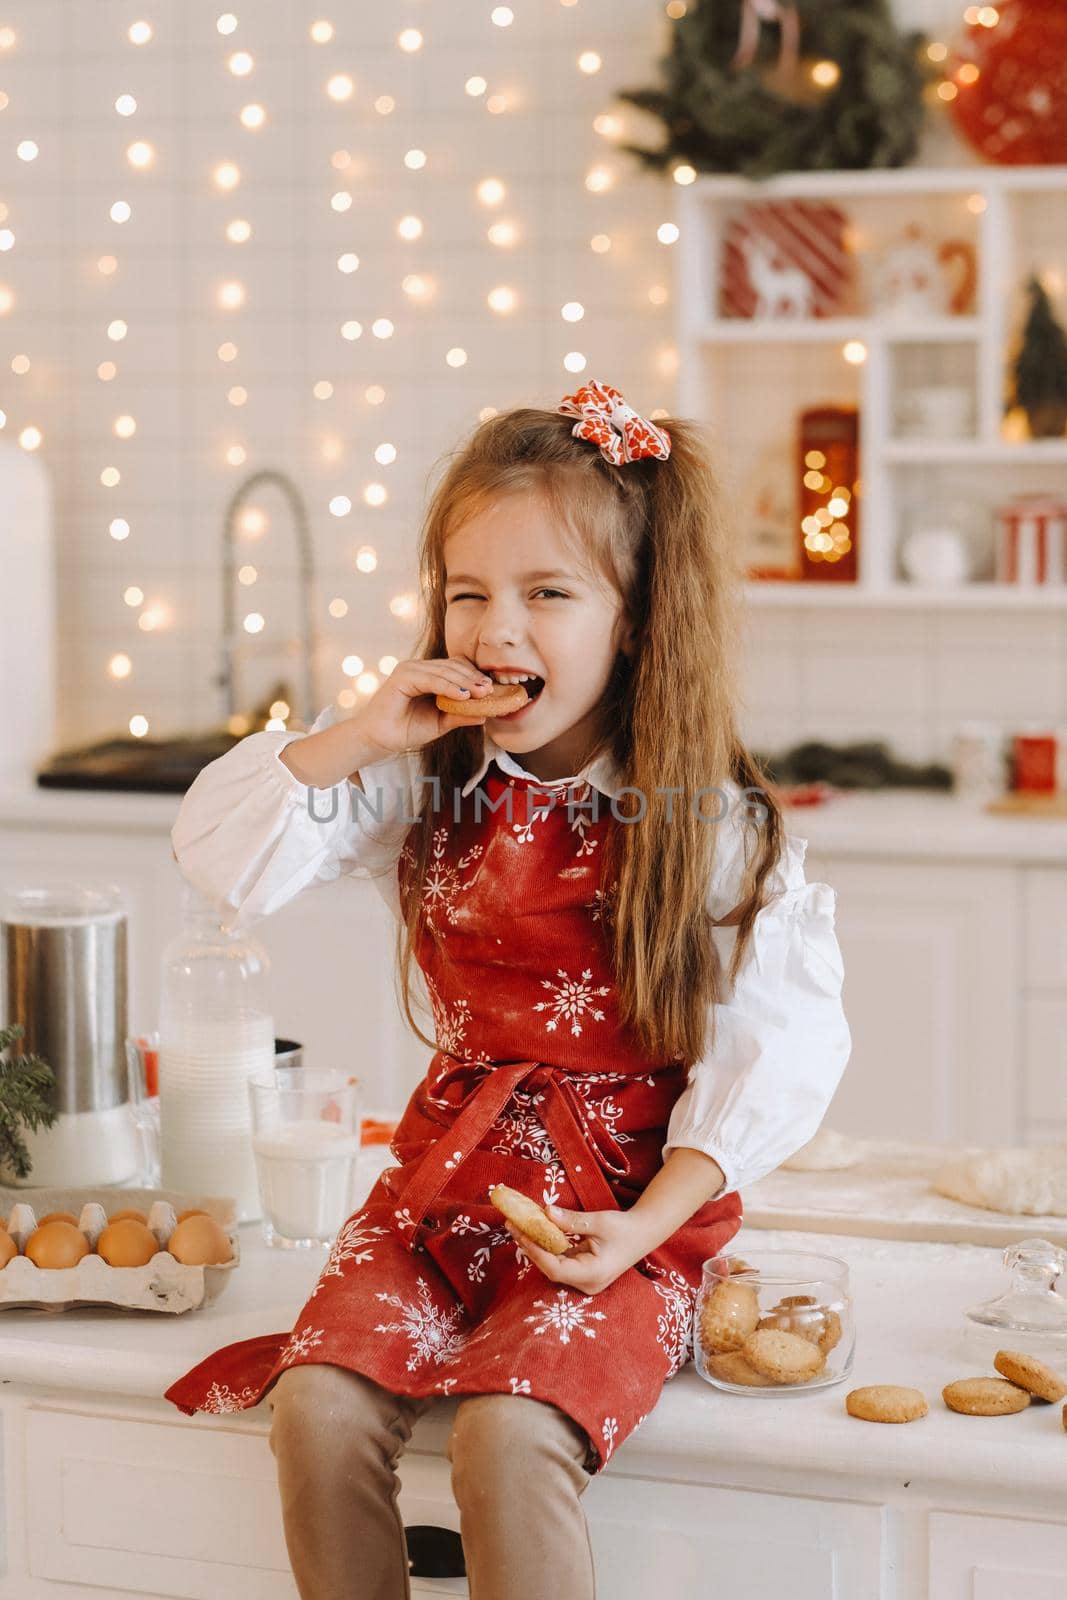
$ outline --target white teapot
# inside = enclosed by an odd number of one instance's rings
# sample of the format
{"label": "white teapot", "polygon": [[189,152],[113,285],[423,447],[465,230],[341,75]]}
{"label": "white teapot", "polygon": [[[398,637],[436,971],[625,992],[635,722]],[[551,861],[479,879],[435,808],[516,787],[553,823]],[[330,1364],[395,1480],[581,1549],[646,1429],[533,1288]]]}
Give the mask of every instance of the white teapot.
{"label": "white teapot", "polygon": [[[912,224],[906,229],[903,242],[890,246],[884,253],[875,270],[873,288],[876,314],[885,317],[918,318],[966,312],[972,301],[976,282],[975,250],[968,241],[961,239],[946,240],[936,247],[925,238],[919,224]],[[945,268],[952,261],[962,262],[962,272],[954,290]]]}

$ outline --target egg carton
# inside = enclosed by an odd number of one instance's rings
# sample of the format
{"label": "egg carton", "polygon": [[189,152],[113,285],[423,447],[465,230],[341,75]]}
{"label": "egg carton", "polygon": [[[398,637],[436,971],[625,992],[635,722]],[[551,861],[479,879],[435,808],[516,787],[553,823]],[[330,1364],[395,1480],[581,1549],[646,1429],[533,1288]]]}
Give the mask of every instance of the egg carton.
{"label": "egg carton", "polygon": [[[233,1252],[231,1261],[221,1264],[192,1265],[179,1262],[165,1249],[176,1224],[176,1213],[170,1201],[155,1200],[147,1213],[147,1226],[160,1248],[143,1267],[112,1267],[97,1254],[87,1254],[75,1266],[58,1269],[40,1268],[23,1254],[27,1241],[37,1226],[36,1213],[31,1205],[19,1202],[11,1208],[7,1230],[20,1252],[0,1270],[0,1310],[15,1307],[59,1312],[91,1306],[109,1306],[125,1310],[181,1313],[212,1302],[224,1289],[240,1260],[240,1236],[231,1216],[216,1216],[229,1238]],[[77,1225],[93,1252],[109,1218],[102,1204],[89,1200],[82,1206]],[[127,1209],[112,1201],[113,1210]]]}

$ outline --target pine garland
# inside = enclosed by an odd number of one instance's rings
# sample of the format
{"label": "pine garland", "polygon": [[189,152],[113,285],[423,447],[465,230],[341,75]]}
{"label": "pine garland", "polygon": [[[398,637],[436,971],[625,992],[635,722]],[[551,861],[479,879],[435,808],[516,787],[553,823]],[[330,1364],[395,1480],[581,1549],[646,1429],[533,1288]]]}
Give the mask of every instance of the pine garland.
{"label": "pine garland", "polygon": [[[782,39],[778,26],[760,25],[753,60],[734,66],[744,15],[752,0],[691,0],[686,14],[672,24],[670,52],[660,60],[663,85],[622,91],[617,98],[661,118],[666,142],[656,150],[628,144],[624,148],[658,171],[683,161],[700,171],[744,174],[758,179],[778,172],[898,167],[917,155],[924,118],[923,87],[934,71],[921,53],[927,39],[919,32],[900,33],[886,0],[791,0],[799,30],[799,58],[791,71],[780,58]],[[840,72],[833,86],[818,88],[811,75],[815,62],[832,62]]]}
{"label": "pine garland", "polygon": [[52,1069],[37,1055],[19,1055],[10,1060],[4,1059],[7,1049],[24,1035],[24,1029],[20,1023],[8,1027],[0,1026],[0,1170],[10,1169],[19,1180],[30,1176],[32,1165],[27,1146],[19,1131],[20,1123],[35,1133],[40,1127],[51,1128],[58,1119],[58,1111],[51,1106],[48,1098],[55,1085],[55,1076]]}

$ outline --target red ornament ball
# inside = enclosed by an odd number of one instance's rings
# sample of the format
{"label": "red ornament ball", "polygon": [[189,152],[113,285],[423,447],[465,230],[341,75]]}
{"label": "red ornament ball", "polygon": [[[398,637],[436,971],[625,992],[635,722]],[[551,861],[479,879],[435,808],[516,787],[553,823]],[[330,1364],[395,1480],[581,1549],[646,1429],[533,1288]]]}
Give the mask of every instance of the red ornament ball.
{"label": "red ornament ball", "polygon": [[1012,165],[1067,162],[1067,4],[1062,0],[998,0],[998,4],[979,8],[989,24],[971,23],[956,51],[950,77],[959,91],[950,105],[957,125],[977,151],[993,162]]}

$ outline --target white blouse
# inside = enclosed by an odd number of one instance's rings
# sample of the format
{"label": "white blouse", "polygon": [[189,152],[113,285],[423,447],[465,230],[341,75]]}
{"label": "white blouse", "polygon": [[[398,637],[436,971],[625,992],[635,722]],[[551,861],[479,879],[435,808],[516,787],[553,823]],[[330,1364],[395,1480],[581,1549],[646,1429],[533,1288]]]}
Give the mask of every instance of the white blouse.
{"label": "white blouse", "polygon": [[[787,835],[781,860],[763,889],[771,898],[755,917],[749,949],[733,986],[714,1009],[715,1031],[690,1071],[687,1085],[672,1109],[663,1153],[676,1146],[697,1148],[715,1159],[727,1179],[715,1198],[753,1183],[773,1170],[814,1136],[849,1059],[851,1038],[842,1003],[843,963],[834,928],[836,892],[826,883],[804,881],[805,839]],[[405,836],[433,790],[420,776],[421,752],[411,751],[359,770],[364,792],[346,779],[329,792],[308,789],[278,757],[285,745],[308,734],[285,730],[252,733],[200,772],[183,799],[171,836],[176,861],[185,877],[220,908],[224,926],[232,928],[276,911],[306,888],[349,874],[373,879],[395,918],[401,917],[396,866]],[[706,904],[710,917],[721,920],[738,905],[745,864],[745,843],[756,831],[745,825],[741,789],[725,783],[732,805],[719,834]],[[602,755],[559,786],[586,781],[611,798],[625,786],[609,755]],[[540,783],[484,731],[484,762],[464,787],[465,795],[480,782],[492,759],[504,772]],[[725,974],[732,956],[737,927],[711,928]],[[338,720],[331,705],[307,731],[315,734]]]}

